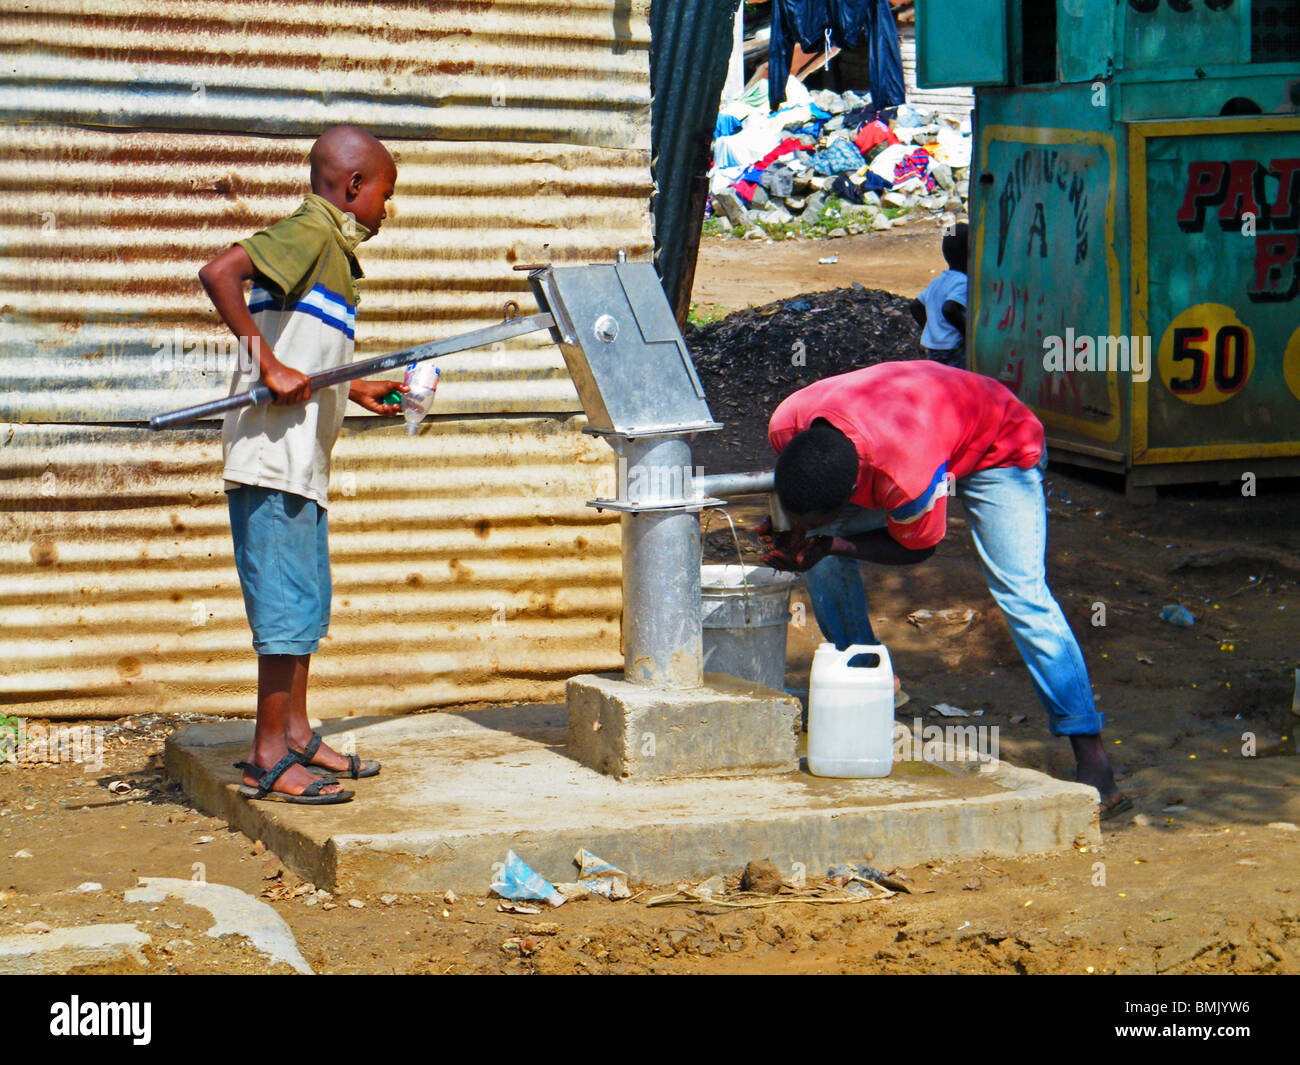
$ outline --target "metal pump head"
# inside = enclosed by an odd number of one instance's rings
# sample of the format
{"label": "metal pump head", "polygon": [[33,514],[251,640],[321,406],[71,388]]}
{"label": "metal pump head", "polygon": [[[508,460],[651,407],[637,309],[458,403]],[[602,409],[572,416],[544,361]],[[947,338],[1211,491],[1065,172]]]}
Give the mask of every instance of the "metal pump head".
{"label": "metal pump head", "polygon": [[556,322],[551,334],[560,347],[593,431],[609,435],[636,436],[694,432],[722,428],[713,421],[700,382],[652,263],[620,261],[614,264],[540,268],[528,277],[539,305],[550,312]]}

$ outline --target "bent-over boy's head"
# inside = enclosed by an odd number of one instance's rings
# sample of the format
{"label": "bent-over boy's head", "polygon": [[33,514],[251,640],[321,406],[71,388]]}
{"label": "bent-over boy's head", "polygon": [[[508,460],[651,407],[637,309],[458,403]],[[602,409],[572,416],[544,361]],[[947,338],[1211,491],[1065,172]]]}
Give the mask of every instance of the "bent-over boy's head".
{"label": "bent-over boy's head", "polygon": [[804,530],[820,527],[830,521],[849,501],[856,487],[859,475],[860,461],[856,448],[845,434],[823,419],[816,419],[810,428],[794,436],[778,456],[775,468],[775,488],[782,506],[797,528]]}
{"label": "bent-over boy's head", "polygon": [[330,128],[316,140],[309,154],[311,187],[313,192],[353,217],[374,236],[387,215],[386,206],[392,195],[397,175],[396,164],[387,150],[374,136],[356,126],[343,125]]}
{"label": "bent-over boy's head", "polygon": [[949,269],[964,273],[968,272],[968,241],[969,227],[967,223],[958,223],[953,230],[942,238],[942,253]]}

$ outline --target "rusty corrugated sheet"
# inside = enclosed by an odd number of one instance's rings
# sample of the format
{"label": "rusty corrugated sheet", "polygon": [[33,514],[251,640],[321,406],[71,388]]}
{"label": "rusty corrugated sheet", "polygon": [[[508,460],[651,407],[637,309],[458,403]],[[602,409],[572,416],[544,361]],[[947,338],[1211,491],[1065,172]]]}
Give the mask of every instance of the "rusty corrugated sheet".
{"label": "rusty corrugated sheet", "polygon": [[[312,663],[311,711],[326,716],[397,711],[466,701],[559,698],[568,675],[613,667],[619,660],[619,526],[584,505],[584,500],[613,493],[613,469],[607,445],[579,432],[571,418],[438,419],[416,437],[360,419],[350,422],[335,450],[330,518],[335,603],[331,631]],[[212,427],[157,436],[138,428],[7,425],[0,431],[0,712],[29,716],[109,717],[138,712],[251,713],[257,667],[231,555],[228,517],[219,477],[220,443]]]}
{"label": "rusty corrugated sheet", "polygon": [[[160,343],[180,328],[184,346],[202,342],[219,363],[225,338],[197,284],[196,269],[231,241],[292,211],[306,190],[305,150],[323,126],[355,121],[382,135],[399,161],[398,214],[360,255],[367,273],[357,327],[361,356],[459,332],[499,319],[506,298],[532,307],[516,262],[609,260],[622,248],[635,260],[651,254],[647,2],[626,0],[565,5],[457,1],[432,4],[51,3],[0,6],[0,312],[0,708],[25,715],[108,716],[149,710],[249,713],[256,670],[231,558],[215,424],[153,437],[139,423],[147,415],[225,392],[228,373],[209,359],[157,360]],[[332,634],[313,664],[312,713],[335,715],[477,701],[559,697],[564,677],[618,664],[618,525],[583,504],[613,490],[609,447],[582,435],[575,396],[558,353],[541,338],[445,360],[435,419],[415,439],[365,416],[350,420],[336,450],[331,507],[335,608]]]}
{"label": "rusty corrugated sheet", "polygon": [[[276,139],[185,133],[91,131],[43,127],[0,127],[0,300],[7,327],[0,344],[0,421],[130,422],[226,393],[230,339],[197,282],[197,269],[232,242],[296,209],[306,191],[306,138]],[[512,270],[514,263],[599,261],[623,247],[634,260],[651,254],[646,210],[650,187],[648,152],[559,144],[390,141],[399,166],[395,216],[358,252],[364,271],[357,325],[358,355],[376,354],[479,327],[501,318],[506,300],[515,298],[527,314],[536,309],[524,275]],[[579,410],[559,349],[540,333],[502,347],[444,359],[439,411],[486,413]],[[207,360],[173,359],[177,329],[189,354],[203,343]]]}
{"label": "rusty corrugated sheet", "polygon": [[441,0],[437,2],[291,3],[262,0],[33,0],[0,4],[0,115],[4,120],[87,126],[227,131],[285,136],[313,134],[345,117],[383,137],[476,141],[573,143],[619,148],[643,148],[649,98],[647,79],[647,0]]}

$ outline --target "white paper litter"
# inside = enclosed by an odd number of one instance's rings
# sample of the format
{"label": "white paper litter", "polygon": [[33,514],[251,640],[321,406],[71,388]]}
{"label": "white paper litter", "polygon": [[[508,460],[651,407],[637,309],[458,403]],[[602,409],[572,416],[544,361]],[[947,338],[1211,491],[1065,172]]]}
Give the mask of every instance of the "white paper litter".
{"label": "white paper litter", "polygon": [[966,710],[946,703],[940,703],[932,705],[932,709],[944,717],[969,717],[970,715]]}

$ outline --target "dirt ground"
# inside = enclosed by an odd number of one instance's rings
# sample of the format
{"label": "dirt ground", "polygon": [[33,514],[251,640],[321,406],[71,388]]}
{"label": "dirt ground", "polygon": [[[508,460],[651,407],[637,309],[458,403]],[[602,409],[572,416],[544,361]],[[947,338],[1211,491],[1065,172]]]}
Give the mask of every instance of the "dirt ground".
{"label": "dirt ground", "polygon": [[[934,220],[918,218],[894,229],[834,239],[807,239],[783,241],[754,241],[733,237],[704,237],[701,243],[692,298],[696,318],[714,319],[722,314],[802,294],[849,286],[856,282],[869,289],[883,289],[909,299],[917,295],[945,266],[940,247],[942,229]],[[819,263],[824,258],[836,258],[836,264]]]}
{"label": "dirt ground", "polygon": [[[577,901],[534,917],[502,913],[486,894],[477,897],[399,896],[324,899],[249,840],[193,810],[162,775],[158,755],[172,721],[129,719],[107,729],[103,766],[93,773],[71,764],[0,767],[0,935],[44,925],[136,920],[153,938],[148,971],[191,973],[275,971],[240,937],[208,938],[209,914],[181,904],[126,904],[122,894],[142,876],[205,877],[267,899],[289,923],[308,962],[323,973],[1300,973],[1300,789],[1291,701],[1297,654],[1300,483],[1264,480],[1251,498],[1234,485],[1167,489],[1155,506],[1126,504],[1119,483],[1075,470],[1050,470],[1048,576],[1089,662],[1122,788],[1134,799],[1135,810],[1103,825],[1103,844],[1045,857],[941,862],[902,870],[914,893],[844,905],[781,904],[731,912],[703,905],[648,907],[645,902],[673,885],[635,885],[632,901]],[[982,713],[981,723],[999,726],[1002,758],[1062,777],[1072,771],[1067,743],[1051,737],[1003,623],[988,597],[957,505],[950,534],[929,563],[907,572],[868,570],[872,612],[911,700],[898,714],[909,721],[940,700]],[[907,265],[907,237],[891,234],[885,251],[898,258],[895,280],[878,259],[860,274],[822,278],[805,257],[858,255],[852,238],[809,246],[714,242],[701,262],[698,293],[734,308],[855,281],[909,296],[924,283],[926,266]],[[805,688],[816,629],[808,622],[791,630],[790,685]],[[1161,606],[1183,603],[1197,619],[1190,629],[1160,621]],[[708,538],[710,556],[722,560],[731,550],[715,525]],[[958,621],[917,616],[920,610],[957,612]]]}

